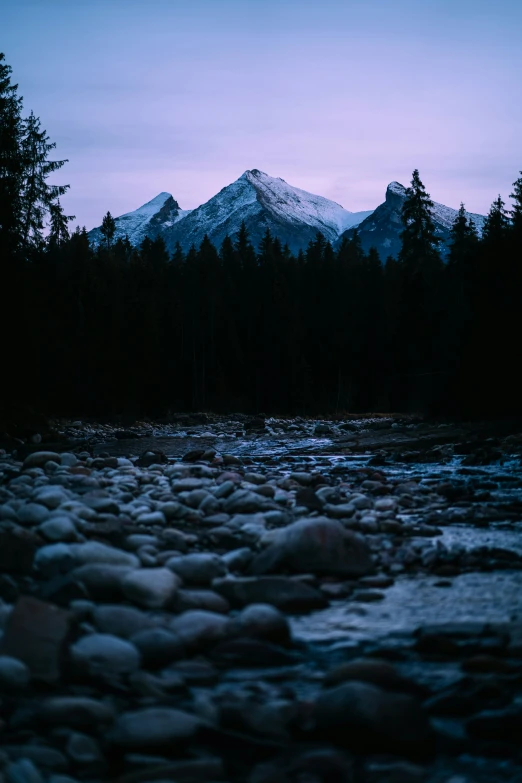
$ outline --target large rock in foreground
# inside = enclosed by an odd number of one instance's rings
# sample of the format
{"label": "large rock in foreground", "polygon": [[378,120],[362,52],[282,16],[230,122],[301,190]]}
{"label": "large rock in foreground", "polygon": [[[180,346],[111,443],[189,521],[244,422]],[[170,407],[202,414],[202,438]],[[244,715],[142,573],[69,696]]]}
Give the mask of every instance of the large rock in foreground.
{"label": "large rock in foreground", "polygon": [[323,517],[317,517],[298,521],[279,531],[274,542],[254,560],[250,567],[250,574],[264,574],[286,569],[298,573],[310,573],[346,577],[358,577],[366,575],[374,569],[369,548],[361,536],[344,528],[340,522]]}

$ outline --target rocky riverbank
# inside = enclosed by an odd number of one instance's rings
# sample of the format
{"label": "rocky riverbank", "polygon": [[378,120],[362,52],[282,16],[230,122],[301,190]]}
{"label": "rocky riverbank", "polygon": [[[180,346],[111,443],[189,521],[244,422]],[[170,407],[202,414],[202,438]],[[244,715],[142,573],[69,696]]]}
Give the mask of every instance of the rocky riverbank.
{"label": "rocky riverbank", "polygon": [[79,423],[55,423],[52,438],[31,436],[0,456],[0,767],[6,783],[69,783],[73,781],[303,783],[473,783],[522,780],[522,536],[521,438],[516,434],[475,427],[437,426],[395,417],[329,422],[207,417],[160,425],[144,423],[128,429]]}

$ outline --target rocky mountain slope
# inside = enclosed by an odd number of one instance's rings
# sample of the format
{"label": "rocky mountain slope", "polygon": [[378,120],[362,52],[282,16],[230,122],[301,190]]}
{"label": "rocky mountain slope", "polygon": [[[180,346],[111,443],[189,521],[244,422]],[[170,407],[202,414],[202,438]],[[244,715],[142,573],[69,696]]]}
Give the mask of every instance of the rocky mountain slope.
{"label": "rocky mountain slope", "polygon": [[[376,247],[383,262],[390,255],[396,257],[400,251],[401,245],[400,235],[403,229],[401,218],[402,207],[406,196],[406,188],[398,182],[392,182],[387,186],[385,201],[356,227],[364,250],[368,251],[371,246]],[[442,239],[441,248],[443,255],[447,250],[447,244],[449,240],[451,227],[457,214],[457,210],[438,203],[434,203],[432,215],[437,235]],[[468,217],[473,219],[479,233],[481,233],[485,217],[474,213],[467,213]],[[349,227],[342,235],[348,238],[353,236],[353,227]]]}
{"label": "rocky mountain slope", "polygon": [[[319,231],[334,245],[338,245],[344,237],[351,238],[356,227],[366,252],[372,246],[376,247],[383,261],[390,255],[397,256],[401,246],[400,235],[402,230],[401,213],[407,189],[396,181],[387,186],[385,201],[373,211],[350,212],[335,202],[292,186],[282,180],[255,169],[249,170],[202,205],[193,210],[182,210],[171,194],[163,192],[136,210],[116,218],[116,238],[127,236],[133,245],[139,245],[146,236],[153,239],[159,236],[163,238],[169,251],[173,251],[177,243],[186,251],[193,245],[199,246],[205,235],[219,248],[226,235],[235,238],[244,220],[253,245],[257,248],[267,228],[295,253],[304,249]],[[445,252],[457,210],[435,202],[433,216],[437,235],[442,239],[441,250]],[[96,245],[103,241],[99,227],[89,232],[90,240]],[[481,233],[485,216],[468,213]]]}
{"label": "rocky mountain slope", "polygon": [[198,246],[206,233],[215,245],[219,246],[227,234],[232,237],[238,233],[242,220],[246,225],[253,243],[257,248],[267,228],[294,252],[305,248],[319,230],[333,243],[347,229],[357,225],[372,213],[368,211],[352,213],[330,200],[291,186],[282,179],[272,177],[254,168],[246,172],[234,182],[223,189],[207,202],[196,209],[181,222],[174,225],[165,232],[165,239],[170,250],[178,240],[185,250],[193,244]]}
{"label": "rocky mountain slope", "polygon": [[[188,215],[191,210],[181,210],[178,204],[170,193],[162,192],[154,198],[134,211],[125,214],[115,219],[116,225],[115,239],[128,237],[131,244],[138,246],[146,236],[153,239],[162,234],[175,223]],[[89,232],[90,241],[96,245],[104,241],[98,226]]]}

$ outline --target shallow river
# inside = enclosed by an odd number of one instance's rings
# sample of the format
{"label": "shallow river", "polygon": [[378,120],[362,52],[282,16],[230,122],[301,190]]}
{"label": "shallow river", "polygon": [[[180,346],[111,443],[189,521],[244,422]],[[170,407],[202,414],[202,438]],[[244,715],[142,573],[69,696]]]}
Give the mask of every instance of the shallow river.
{"label": "shallow river", "polygon": [[[356,645],[365,640],[410,634],[421,625],[474,621],[495,622],[522,621],[522,571],[495,571],[491,573],[466,573],[450,578],[443,587],[436,577],[399,576],[393,585],[384,591],[384,600],[373,603],[358,603],[352,600],[335,601],[328,609],[292,619],[294,634],[303,641],[347,645]],[[250,459],[253,471],[257,466],[269,471],[271,465],[284,472],[303,469],[344,474],[367,465],[372,454],[328,454],[334,445],[328,438],[284,436],[232,437],[203,432],[197,433],[178,433],[174,436],[141,439],[136,441],[113,441],[97,446],[96,451],[119,455],[140,454],[149,449],[160,449],[171,458],[179,458],[190,448],[209,448]],[[522,471],[518,459],[475,468],[464,467],[459,457],[442,463],[393,463],[381,469],[390,478],[413,479],[426,483],[457,479],[496,480],[496,487],[491,494],[491,499],[499,504],[522,499]],[[504,548],[522,554],[522,521],[505,520],[480,529],[459,523],[442,528],[442,535],[430,542],[440,541],[445,547],[471,549],[483,546]]]}

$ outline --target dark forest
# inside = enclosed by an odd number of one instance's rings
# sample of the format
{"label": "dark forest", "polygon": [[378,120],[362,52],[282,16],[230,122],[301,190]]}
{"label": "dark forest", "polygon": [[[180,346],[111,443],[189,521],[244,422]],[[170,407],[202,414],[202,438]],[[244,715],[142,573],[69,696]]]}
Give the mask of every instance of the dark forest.
{"label": "dark forest", "polygon": [[68,232],[73,218],[65,215],[59,200],[68,187],[49,184],[48,178],[66,162],[52,159],[53,146],[34,114],[23,119],[21,98],[11,80],[11,70],[0,55],[0,284],[3,328],[2,397],[6,409],[25,405],[47,414],[107,416],[161,416],[177,411],[256,412],[303,415],[371,411],[403,411],[464,417],[515,415],[519,408],[520,291],[522,287],[522,177],[515,180],[508,207],[499,196],[492,204],[481,238],[461,208],[452,230],[449,255],[443,257],[430,216],[431,200],[415,170],[403,211],[402,249],[398,258],[381,259],[375,251],[363,253],[357,235],[334,249],[320,234],[296,257],[268,232],[256,250],[244,229],[215,248],[207,239],[184,255],[180,248],[170,257],[161,240],[146,240],[136,249],[126,240],[113,241],[114,225],[109,213],[104,217],[105,245],[91,248],[85,227]]}

